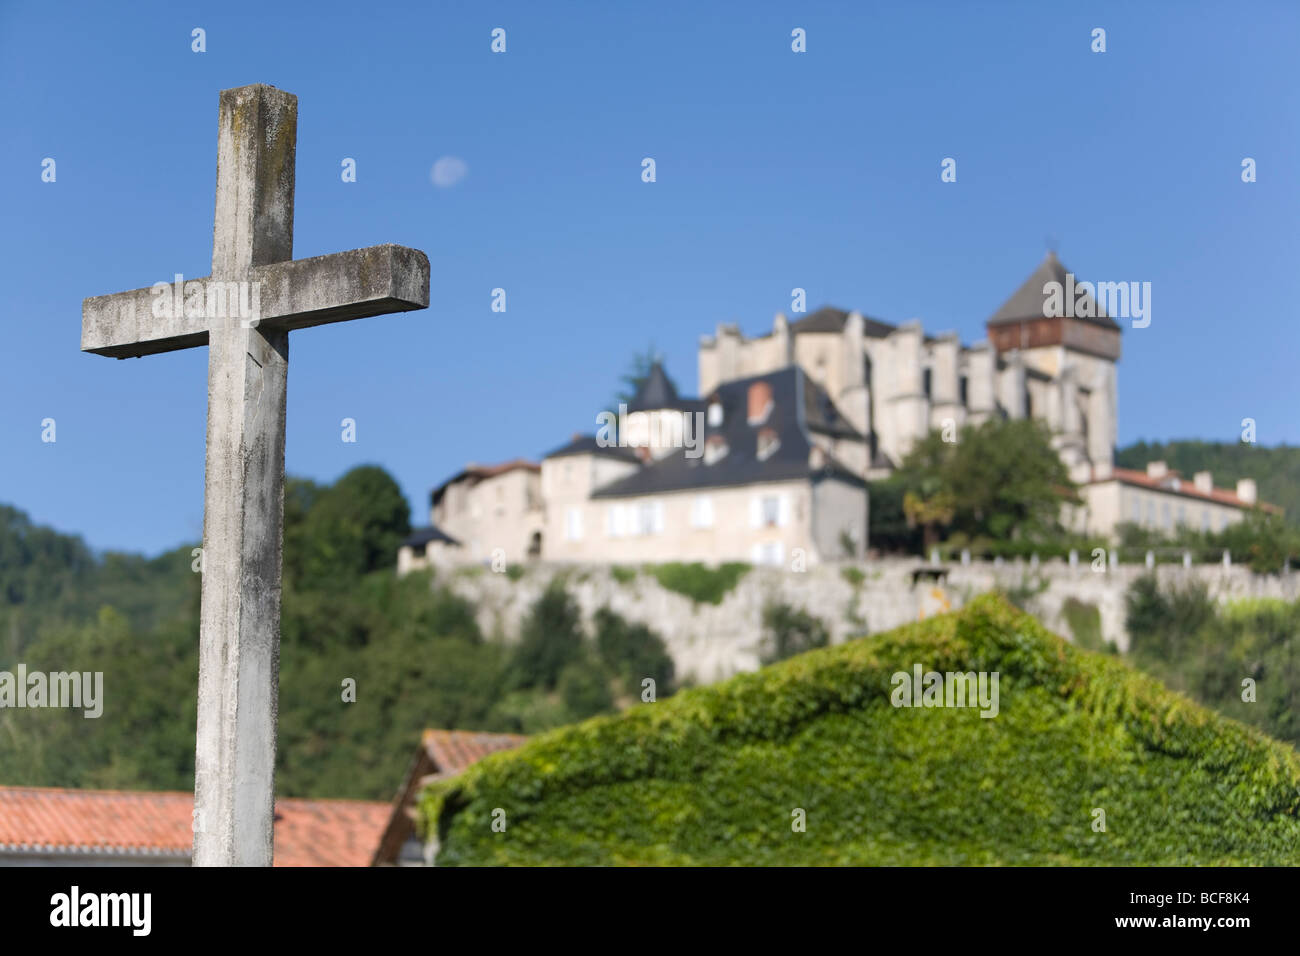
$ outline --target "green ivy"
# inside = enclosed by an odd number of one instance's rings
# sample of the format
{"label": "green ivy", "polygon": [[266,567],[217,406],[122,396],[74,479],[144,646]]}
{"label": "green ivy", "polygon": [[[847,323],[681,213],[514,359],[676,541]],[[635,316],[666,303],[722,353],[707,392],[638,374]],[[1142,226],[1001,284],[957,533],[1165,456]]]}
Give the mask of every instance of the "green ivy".
{"label": "green ivy", "polygon": [[750,564],[739,562],[729,562],[713,567],[698,563],[670,562],[647,567],[663,588],[685,595],[697,603],[720,604],[726,595],[750,569]]}
{"label": "green ivy", "polygon": [[[420,798],[420,832],[437,839],[439,865],[657,865],[994,864],[1079,865],[1300,864],[1300,755],[1259,732],[1206,710],[1114,658],[1079,650],[992,593],[975,599],[961,611],[801,656],[722,683],[543,734],[517,750],[491,755],[456,778],[430,784]],[[995,718],[982,718],[976,708],[895,708],[890,704],[891,676],[919,664],[929,671],[998,671],[1001,709]],[[493,832],[493,810],[506,811],[506,832]],[[792,831],[792,812],[806,813],[806,832]],[[1096,808],[1106,811],[1106,832],[1093,831]]]}

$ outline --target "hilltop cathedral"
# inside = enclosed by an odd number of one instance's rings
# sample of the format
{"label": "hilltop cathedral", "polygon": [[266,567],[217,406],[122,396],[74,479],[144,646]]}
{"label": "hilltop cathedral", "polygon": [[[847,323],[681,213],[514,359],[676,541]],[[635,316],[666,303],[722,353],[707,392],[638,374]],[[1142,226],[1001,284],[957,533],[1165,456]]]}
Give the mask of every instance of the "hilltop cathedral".
{"label": "hilltop cathedral", "polygon": [[887,477],[927,431],[979,423],[992,417],[1042,419],[1052,429],[1054,445],[1087,503],[1068,517],[1077,530],[1108,535],[1122,519],[1172,530],[1175,504],[1179,521],[1217,530],[1255,504],[1253,482],[1241,482],[1236,493],[1214,488],[1206,472],[1189,484],[1156,462],[1144,473],[1114,468],[1121,327],[1091,298],[1067,315],[1048,315],[1045,291],[1054,283],[1073,287],[1072,277],[1051,252],[986,323],[987,339],[964,347],[956,333],[926,334],[918,320],[896,325],[827,306],[794,321],[778,313],[769,333],[748,339],[735,325],[722,325],[699,342],[698,399],[681,397],[657,362],[628,407],[620,443],[582,434],[534,462],[521,459],[490,467],[470,465],[432,491],[430,527],[414,533],[400,551],[399,572],[442,560],[515,562],[532,558],[573,562],[728,561],[782,564],[862,557],[867,545],[868,481]]}

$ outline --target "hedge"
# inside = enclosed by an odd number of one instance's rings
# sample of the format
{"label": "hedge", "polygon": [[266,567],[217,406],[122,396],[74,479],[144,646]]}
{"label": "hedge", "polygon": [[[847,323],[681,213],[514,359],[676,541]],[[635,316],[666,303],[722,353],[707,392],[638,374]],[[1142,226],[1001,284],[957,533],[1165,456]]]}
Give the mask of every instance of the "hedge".
{"label": "hedge", "polygon": [[[543,734],[517,750],[493,754],[457,777],[429,785],[420,796],[420,833],[437,841],[437,865],[813,865],[834,864],[1295,865],[1300,863],[1300,756],[1291,748],[1197,705],[1114,658],[1078,650],[993,593],[973,600],[964,610],[798,657],[731,680]],[[975,708],[894,708],[890,676],[918,663],[926,670],[999,672],[999,716],[984,719]],[[792,812],[806,813],[806,832],[793,832]],[[1105,810],[1105,832],[1094,831],[1095,809]]]}

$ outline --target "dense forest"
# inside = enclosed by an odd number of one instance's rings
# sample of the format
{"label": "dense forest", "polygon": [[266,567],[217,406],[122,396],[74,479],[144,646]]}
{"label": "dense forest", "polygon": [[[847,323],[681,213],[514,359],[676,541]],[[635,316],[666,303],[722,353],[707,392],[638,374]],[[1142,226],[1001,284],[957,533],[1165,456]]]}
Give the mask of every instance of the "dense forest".
{"label": "dense forest", "polygon": [[[280,680],[277,789],[281,794],[389,799],[400,783],[423,727],[466,728],[532,733],[639,701],[643,677],[655,678],[657,697],[672,694],[672,663],[657,635],[608,611],[597,614],[593,634],[584,632],[576,606],[560,585],[546,592],[534,605],[517,644],[509,648],[478,629],[473,608],[422,573],[398,579],[393,570],[398,543],[409,531],[409,509],[395,481],[380,468],[362,466],[328,487],[293,478],[287,482]],[[80,539],[35,526],[18,510],[0,505],[0,671],[13,671],[21,661],[29,672],[101,671],[105,712],[96,720],[70,709],[0,709],[0,783],[131,789],[191,789],[196,711],[199,574],[191,546],[150,559],[120,554],[94,555]],[[347,680],[355,681],[355,701],[344,700]]]}

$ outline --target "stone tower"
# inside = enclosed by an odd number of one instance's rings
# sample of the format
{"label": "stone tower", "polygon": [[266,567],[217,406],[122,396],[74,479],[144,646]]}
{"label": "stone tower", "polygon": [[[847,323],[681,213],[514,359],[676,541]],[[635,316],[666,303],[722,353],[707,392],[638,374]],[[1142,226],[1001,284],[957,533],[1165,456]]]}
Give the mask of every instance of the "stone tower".
{"label": "stone tower", "polygon": [[[1003,404],[1011,417],[1026,416],[1045,420],[1056,434],[1054,443],[1077,482],[1110,476],[1117,437],[1117,386],[1116,363],[1120,356],[1120,326],[1104,312],[1086,287],[1076,290],[1076,279],[1050,251],[1040,265],[986,323],[989,341],[996,353],[999,367],[1013,373],[1003,378]],[[1069,310],[1063,315],[1060,305],[1068,298]],[[1022,395],[1008,394],[1024,388]]]}

